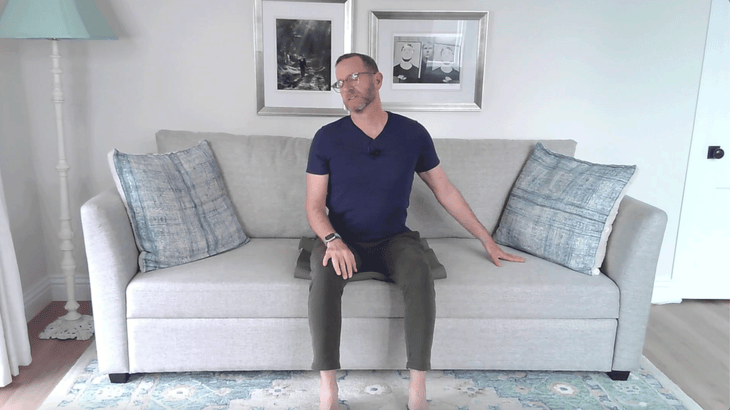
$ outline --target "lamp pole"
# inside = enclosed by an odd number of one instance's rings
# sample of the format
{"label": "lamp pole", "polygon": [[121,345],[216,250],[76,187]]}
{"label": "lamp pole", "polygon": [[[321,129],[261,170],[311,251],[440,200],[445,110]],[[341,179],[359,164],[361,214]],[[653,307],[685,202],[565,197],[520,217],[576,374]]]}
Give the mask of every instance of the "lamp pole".
{"label": "lamp pole", "polygon": [[82,317],[77,311],[79,305],[75,299],[75,273],[76,265],[73,255],[74,247],[72,241],[74,234],[71,223],[68,188],[68,172],[70,168],[66,160],[66,155],[63,120],[63,94],[61,83],[60,55],[58,49],[58,39],[52,39],[52,55],[53,67],[52,71],[54,79],[53,102],[55,106],[57,136],[58,142],[58,155],[59,161],[56,167],[60,181],[60,226],[59,237],[61,241],[60,248],[62,252],[61,268],[64,273],[68,300],[65,307],[68,312],[63,318],[70,321],[78,320]]}
{"label": "lamp pole", "polygon": [[76,265],[73,255],[74,246],[72,242],[74,235],[71,223],[69,200],[68,175],[70,167],[66,159],[66,151],[64,134],[63,107],[64,100],[61,82],[62,71],[60,65],[61,58],[58,47],[58,39],[51,38],[52,52],[53,95],[52,100],[55,107],[58,159],[56,169],[59,175],[60,201],[60,229],[58,235],[60,239],[60,248],[62,256],[61,265],[65,280],[67,300],[65,307],[67,314],[59,318],[48,326],[38,337],[42,339],[69,339],[88,340],[94,333],[93,320],[91,316],[78,314],[79,305],[75,296],[75,275]]}

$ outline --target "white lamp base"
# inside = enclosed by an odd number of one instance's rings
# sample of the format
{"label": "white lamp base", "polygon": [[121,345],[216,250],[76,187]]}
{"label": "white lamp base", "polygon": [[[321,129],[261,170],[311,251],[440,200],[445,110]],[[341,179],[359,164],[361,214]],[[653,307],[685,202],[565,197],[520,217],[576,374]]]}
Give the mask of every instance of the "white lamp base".
{"label": "white lamp base", "polygon": [[82,315],[79,319],[73,320],[69,320],[62,317],[50,324],[39,336],[40,339],[58,339],[65,340],[69,339],[86,340],[90,339],[94,333],[94,329],[92,316],[86,315]]}

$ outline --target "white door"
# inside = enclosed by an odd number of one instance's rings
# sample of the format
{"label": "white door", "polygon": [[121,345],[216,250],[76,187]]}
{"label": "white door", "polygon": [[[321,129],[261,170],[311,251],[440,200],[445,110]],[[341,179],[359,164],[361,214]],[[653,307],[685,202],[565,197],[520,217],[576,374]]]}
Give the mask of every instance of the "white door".
{"label": "white door", "polygon": [[[713,0],[712,4],[697,108],[678,236],[672,280],[677,295],[683,299],[730,299],[730,2],[726,0]],[[708,158],[710,147],[720,146],[725,154],[722,159]],[[719,156],[716,149],[714,155]]]}

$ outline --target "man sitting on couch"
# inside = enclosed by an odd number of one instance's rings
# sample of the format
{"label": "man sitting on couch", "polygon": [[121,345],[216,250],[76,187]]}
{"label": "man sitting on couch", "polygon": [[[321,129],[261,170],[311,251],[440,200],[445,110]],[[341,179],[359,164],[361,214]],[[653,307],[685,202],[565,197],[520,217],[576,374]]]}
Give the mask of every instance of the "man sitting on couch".
{"label": "man sitting on couch", "polygon": [[433,279],[418,232],[412,232],[405,225],[409,198],[415,171],[434,193],[440,204],[463,226],[482,243],[488,255],[497,266],[501,266],[500,260],[523,262],[523,258],[503,252],[478,220],[459,192],[449,181],[441,167],[431,137],[425,128],[415,121],[382,109],[379,93],[384,78],[373,59],[365,55],[353,53],[340,56],[335,64],[337,81],[332,87],[340,93],[351,115],[320,128],[312,142],[307,169],[307,193],[306,208],[308,221],[319,239],[312,252],[312,268],[309,301],[309,319],[314,351],[313,370],[319,370],[321,375],[320,410],[336,409],[338,405],[336,370],[340,368],[339,353],[341,322],[341,298],[347,281],[360,271],[377,271],[383,273],[403,290],[405,306],[404,318],[408,361],[406,366],[411,372],[408,407],[412,410],[427,409],[425,385],[425,371],[429,370],[435,318],[435,297]]}

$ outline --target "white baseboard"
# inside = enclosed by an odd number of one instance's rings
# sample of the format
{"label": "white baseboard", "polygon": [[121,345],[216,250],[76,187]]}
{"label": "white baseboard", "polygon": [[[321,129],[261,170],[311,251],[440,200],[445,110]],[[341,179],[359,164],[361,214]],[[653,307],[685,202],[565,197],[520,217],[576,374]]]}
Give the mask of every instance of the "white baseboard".
{"label": "white baseboard", "polygon": [[[63,276],[53,276],[50,278],[51,288],[51,296],[53,301],[67,301],[65,277]],[[75,299],[78,301],[86,301],[91,300],[89,276],[75,276]]]}
{"label": "white baseboard", "polygon": [[[65,278],[64,276],[53,276],[42,281],[25,292],[24,293],[24,301],[26,321],[30,321],[34,317],[53,301],[67,301]],[[76,276],[75,281],[75,299],[78,301],[86,301],[91,300],[89,280],[89,276]]]}
{"label": "white baseboard", "polygon": [[676,287],[676,282],[669,280],[661,280],[655,282],[653,291],[652,300],[652,304],[659,304],[680,303],[682,302],[682,298]]}
{"label": "white baseboard", "polygon": [[39,313],[52,301],[50,279],[46,277],[46,279],[32,287],[24,293],[24,302],[26,321],[27,323]]}

